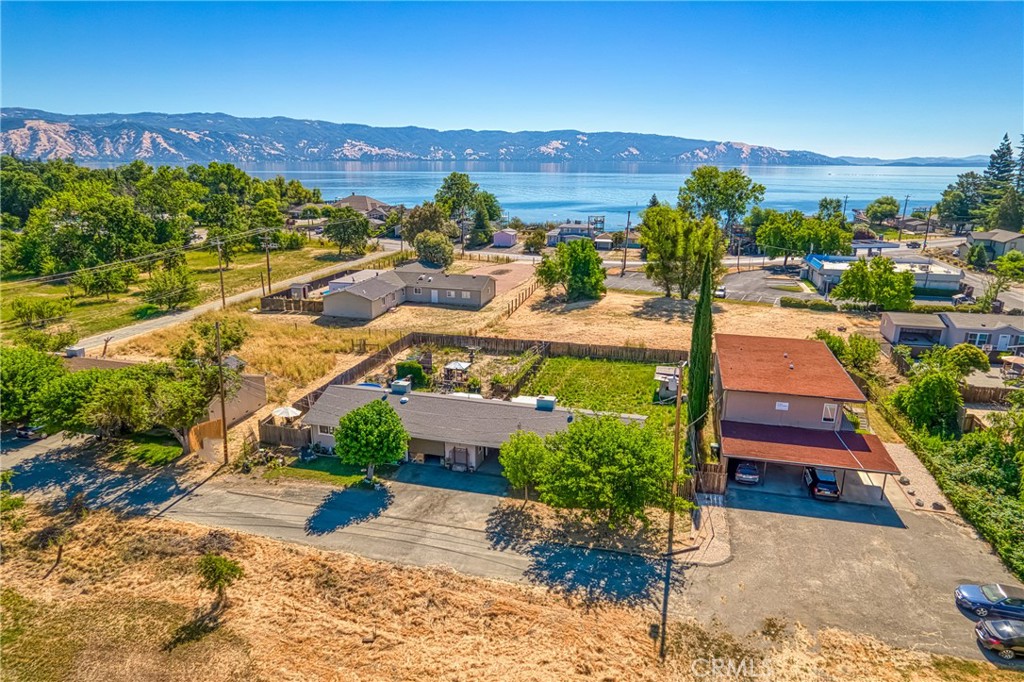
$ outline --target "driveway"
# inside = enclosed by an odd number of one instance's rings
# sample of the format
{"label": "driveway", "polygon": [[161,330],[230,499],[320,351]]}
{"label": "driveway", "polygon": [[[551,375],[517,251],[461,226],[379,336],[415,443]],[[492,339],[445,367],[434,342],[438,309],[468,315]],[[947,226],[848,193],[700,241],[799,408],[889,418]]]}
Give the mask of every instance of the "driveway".
{"label": "driveway", "polygon": [[759,628],[766,617],[780,617],[815,629],[832,626],[871,635],[895,645],[973,658],[984,657],[974,641],[972,621],[955,606],[951,591],[962,582],[1004,582],[1018,584],[987,545],[967,525],[947,515],[912,510],[891,484],[887,489],[892,507],[822,502],[803,497],[770,494],[732,487],[726,496],[733,560],[720,568],[691,567],[686,574],[687,586],[678,608],[709,621],[716,618],[738,634]]}

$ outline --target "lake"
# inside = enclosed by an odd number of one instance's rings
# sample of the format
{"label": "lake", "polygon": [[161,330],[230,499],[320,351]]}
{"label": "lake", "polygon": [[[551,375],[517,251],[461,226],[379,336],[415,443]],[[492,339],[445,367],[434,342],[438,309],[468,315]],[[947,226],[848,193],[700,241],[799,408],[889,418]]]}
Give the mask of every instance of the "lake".
{"label": "lake", "polygon": [[[645,207],[653,192],[663,201],[675,201],[679,187],[693,166],[617,164],[578,168],[561,164],[471,162],[457,163],[431,162],[377,163],[344,162],[332,164],[243,165],[246,171],[263,178],[278,174],[299,180],[306,186],[320,189],[325,199],[337,199],[352,193],[368,195],[392,204],[402,203],[411,206],[431,198],[444,177],[453,170],[466,172],[484,189],[495,194],[508,214],[532,222],[584,219],[589,215],[606,215],[609,229],[624,228],[629,210],[635,225],[637,211]],[[901,201],[910,194],[909,212],[933,204],[958,174],[979,168],[941,167],[832,166],[760,166],[743,168],[746,173],[766,187],[764,206],[784,210],[814,211],[821,196],[848,197],[848,212],[864,206],[883,194],[894,195]]]}

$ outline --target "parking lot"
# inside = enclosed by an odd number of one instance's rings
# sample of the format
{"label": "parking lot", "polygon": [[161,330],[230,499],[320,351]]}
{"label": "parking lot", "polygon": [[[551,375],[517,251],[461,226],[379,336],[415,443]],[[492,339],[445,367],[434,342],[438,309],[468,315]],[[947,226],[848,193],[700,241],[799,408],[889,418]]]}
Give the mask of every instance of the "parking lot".
{"label": "parking lot", "polygon": [[825,300],[822,296],[811,288],[801,283],[799,276],[799,267],[791,266],[784,269],[780,266],[770,266],[764,269],[747,270],[728,274],[722,279],[726,290],[726,298],[750,301],[773,302],[784,296],[809,300]]}

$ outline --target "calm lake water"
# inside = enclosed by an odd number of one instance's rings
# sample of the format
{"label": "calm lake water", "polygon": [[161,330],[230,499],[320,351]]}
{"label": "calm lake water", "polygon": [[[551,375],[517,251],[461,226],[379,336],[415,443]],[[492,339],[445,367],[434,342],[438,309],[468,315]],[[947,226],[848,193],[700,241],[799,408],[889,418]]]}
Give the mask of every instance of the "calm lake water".
{"label": "calm lake water", "polygon": [[[307,186],[319,188],[326,199],[336,199],[352,193],[368,195],[390,203],[412,205],[431,198],[444,177],[453,170],[468,172],[481,187],[495,194],[507,212],[528,222],[585,218],[589,215],[606,215],[609,228],[619,229],[625,226],[628,211],[632,211],[634,225],[637,211],[645,207],[653,192],[663,201],[675,201],[678,189],[693,167],[625,164],[584,167],[555,164],[499,163],[447,163],[413,162],[409,163],[359,163],[258,165],[242,166],[249,172],[262,178],[279,174],[297,179]],[[910,194],[908,213],[918,207],[926,207],[939,200],[942,190],[961,173],[979,169],[949,167],[802,166],[798,167],[744,167],[746,173],[766,187],[764,206],[785,210],[814,211],[821,196],[848,197],[848,211],[863,207],[878,196],[889,194],[902,200]]]}

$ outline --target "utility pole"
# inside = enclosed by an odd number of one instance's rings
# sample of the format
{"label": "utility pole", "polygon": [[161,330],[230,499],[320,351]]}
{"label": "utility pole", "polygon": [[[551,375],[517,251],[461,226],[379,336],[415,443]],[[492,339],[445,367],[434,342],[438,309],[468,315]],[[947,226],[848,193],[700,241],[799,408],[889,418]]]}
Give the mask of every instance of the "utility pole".
{"label": "utility pole", "polygon": [[227,427],[226,418],[225,395],[223,363],[220,327],[219,320],[215,324],[217,357],[219,376],[219,391],[221,411],[222,432],[223,446],[223,462],[225,466],[229,464]]}
{"label": "utility pole", "polygon": [[217,246],[218,262],[218,267],[220,283],[220,292],[222,303],[222,311],[226,306],[226,301],[224,289],[223,267],[222,262],[222,254],[221,250],[223,241],[219,239],[213,243]]}
{"label": "utility pole", "polygon": [[272,241],[269,235],[263,235],[261,238],[261,242],[265,250],[266,257],[267,281],[267,287],[268,291],[272,288],[271,273],[271,269],[269,257],[269,253],[271,242]]}
{"label": "utility pole", "polygon": [[927,244],[930,228],[930,220],[933,206],[929,206],[927,210],[926,223],[926,227],[922,249],[923,252],[927,248]]}
{"label": "utility pole", "polygon": [[910,196],[908,193],[905,198],[902,215],[898,232],[898,242],[902,242],[902,233],[905,222],[907,208]]}
{"label": "utility pole", "polygon": [[668,608],[671,586],[672,563],[674,556],[674,535],[675,513],[678,491],[678,475],[681,432],[681,413],[683,362],[679,362],[676,369],[676,396],[674,442],[668,532],[667,538],[665,583],[664,587],[660,633],[660,657],[662,661],[666,659]]}
{"label": "utility pole", "polygon": [[630,222],[631,216],[631,211],[627,211],[627,221],[625,231],[625,238],[623,246],[623,255],[622,270],[619,277],[624,277],[626,269],[629,243]]}

